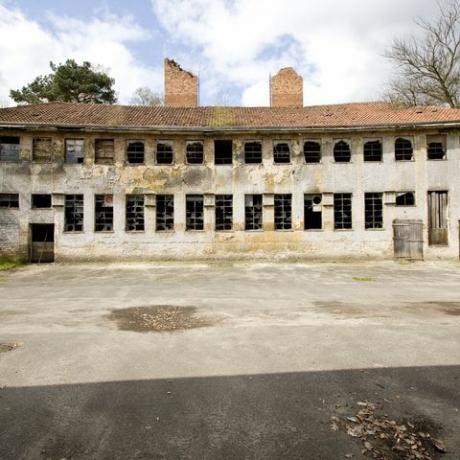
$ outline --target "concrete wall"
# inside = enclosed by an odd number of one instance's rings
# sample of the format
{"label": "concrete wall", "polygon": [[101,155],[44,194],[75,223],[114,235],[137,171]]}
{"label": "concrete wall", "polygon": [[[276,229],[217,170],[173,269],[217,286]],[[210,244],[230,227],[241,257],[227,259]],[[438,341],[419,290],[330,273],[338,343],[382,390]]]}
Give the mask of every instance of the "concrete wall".
{"label": "concrete wall", "polygon": [[[338,259],[349,258],[393,258],[392,223],[394,219],[422,219],[424,223],[425,258],[458,258],[459,250],[458,224],[460,217],[460,136],[458,132],[449,132],[447,138],[447,160],[426,161],[426,135],[435,133],[403,133],[415,140],[415,161],[394,162],[394,133],[348,133],[343,136],[352,142],[352,162],[348,164],[333,163],[333,143],[342,135],[308,134],[244,134],[220,137],[234,140],[234,165],[214,166],[213,140],[219,136],[199,135],[188,136],[154,135],[146,133],[126,134],[83,134],[15,132],[8,130],[8,135],[21,135],[21,161],[17,163],[2,163],[0,169],[0,193],[20,193],[20,210],[0,209],[0,240],[2,253],[27,256],[30,223],[55,223],[56,260],[117,258],[138,259],[221,257],[286,257]],[[145,208],[146,232],[129,233],[125,232],[125,194],[172,193],[175,198],[175,230],[171,232],[155,232],[155,201],[150,197]],[[323,205],[323,229],[318,231],[303,231],[303,197],[305,193],[333,194],[342,192],[353,193],[353,229],[349,231],[334,231],[332,205]],[[428,247],[427,242],[427,190],[449,190],[449,245],[445,247]],[[384,226],[383,230],[364,230],[364,192],[416,191],[415,207],[396,207],[390,203],[391,194],[384,194]],[[62,194],[84,194],[84,231],[80,233],[65,233]],[[94,194],[113,194],[114,198],[114,231],[109,233],[94,233]],[[214,232],[213,194],[234,194],[234,227],[232,231]],[[264,193],[264,231],[244,232],[244,194]],[[205,231],[185,231],[185,197],[187,193],[207,194],[205,205]],[[273,231],[273,193],[293,193],[293,229],[289,231]],[[57,162],[50,164],[31,163],[33,136],[52,135]],[[86,138],[86,155],[84,165],[64,164],[64,142],[65,138]],[[115,138],[115,165],[94,165],[94,138]],[[135,138],[146,140],[146,164],[133,166],[125,163],[126,140]],[[175,141],[175,163],[170,166],[154,165],[155,140]],[[381,138],[384,146],[384,160],[380,163],[363,163],[363,141],[367,138]],[[205,140],[205,165],[185,165],[185,143],[189,140]],[[242,143],[246,140],[261,140],[263,144],[263,165],[244,164]],[[305,164],[302,150],[303,140],[320,139],[323,149],[322,164]],[[291,165],[273,164],[273,140],[290,140],[293,154]],[[54,193],[53,208],[48,210],[30,210],[30,193]]]}

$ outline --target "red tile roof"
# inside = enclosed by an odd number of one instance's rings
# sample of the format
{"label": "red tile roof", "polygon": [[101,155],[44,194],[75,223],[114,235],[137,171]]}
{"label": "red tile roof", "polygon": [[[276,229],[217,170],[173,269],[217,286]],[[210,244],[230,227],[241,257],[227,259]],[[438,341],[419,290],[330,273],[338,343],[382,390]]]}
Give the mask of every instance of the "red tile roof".
{"label": "red tile roof", "polygon": [[382,102],[316,106],[297,108],[244,107],[187,107],[181,108],[83,104],[65,103],[53,103],[23,106],[0,109],[0,126],[28,126],[51,127],[59,126],[66,127],[115,128],[122,129],[214,129],[218,130],[231,129],[265,129],[365,128],[391,126],[406,126],[430,124],[438,125],[445,124],[460,124],[460,109],[453,109],[442,107],[403,107]]}

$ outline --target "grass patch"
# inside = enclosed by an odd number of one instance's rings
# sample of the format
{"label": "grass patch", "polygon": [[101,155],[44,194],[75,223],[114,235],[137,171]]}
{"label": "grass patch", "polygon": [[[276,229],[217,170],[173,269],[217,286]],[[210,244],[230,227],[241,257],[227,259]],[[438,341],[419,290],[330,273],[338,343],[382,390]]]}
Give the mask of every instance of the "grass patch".
{"label": "grass patch", "polygon": [[360,282],[371,282],[376,281],[376,279],[371,277],[352,277],[353,281]]}
{"label": "grass patch", "polygon": [[22,262],[17,260],[5,259],[0,258],[0,271],[5,271],[14,269],[22,266],[25,264]]}

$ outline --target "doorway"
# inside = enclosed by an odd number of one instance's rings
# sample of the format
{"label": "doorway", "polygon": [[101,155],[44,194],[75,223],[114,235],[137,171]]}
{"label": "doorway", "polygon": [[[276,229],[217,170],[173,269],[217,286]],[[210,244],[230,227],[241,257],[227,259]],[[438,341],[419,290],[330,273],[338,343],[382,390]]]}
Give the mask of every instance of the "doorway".
{"label": "doorway", "polygon": [[448,226],[447,217],[448,195],[448,191],[434,191],[432,192],[428,192],[428,225],[429,245],[448,245]]}
{"label": "doorway", "polygon": [[30,224],[30,259],[32,263],[47,263],[54,262],[54,224]]}

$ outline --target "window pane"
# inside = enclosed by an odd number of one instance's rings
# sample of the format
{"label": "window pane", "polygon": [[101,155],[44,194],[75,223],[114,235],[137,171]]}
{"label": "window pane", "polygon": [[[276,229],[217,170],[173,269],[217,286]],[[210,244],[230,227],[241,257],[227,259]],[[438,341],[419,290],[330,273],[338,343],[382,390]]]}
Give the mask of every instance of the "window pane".
{"label": "window pane", "polygon": [[287,230],[292,228],[292,195],[288,194],[276,194],[274,197],[274,220],[275,218],[274,226],[275,230]]}
{"label": "window pane", "polygon": [[274,144],[274,163],[281,164],[291,163],[290,162],[290,147],[289,143],[282,142],[278,142]]}
{"label": "window pane", "polygon": [[369,162],[378,161],[378,162],[382,161],[382,144],[381,142],[377,140],[378,141],[370,141],[365,143],[364,146],[364,161]]}
{"label": "window pane", "polygon": [[126,154],[127,156],[127,162],[130,164],[144,164],[144,153],[145,147],[143,141],[128,141]]}
{"label": "window pane", "polygon": [[144,212],[144,195],[126,195],[126,231],[145,231]]}
{"label": "window pane", "polygon": [[186,230],[204,230],[204,208],[203,195],[186,195]]}
{"label": "window pane", "polygon": [[173,146],[172,142],[164,141],[157,143],[156,148],[156,164],[172,164],[174,157],[173,150]]}
{"label": "window pane", "polygon": [[413,148],[412,143],[409,139],[399,138],[395,142],[395,161],[411,161],[413,158]]}
{"label": "window pane", "polygon": [[305,230],[316,229],[322,229],[322,196],[317,194],[308,194],[304,196],[304,226]]}
{"label": "window pane", "polygon": [[305,162],[308,163],[320,163],[321,159],[321,143],[312,141],[308,141],[304,143],[304,154]]}
{"label": "window pane", "polygon": [[233,144],[232,140],[214,140],[214,148],[215,164],[217,165],[232,164],[233,158]]}
{"label": "window pane", "polygon": [[95,195],[95,231],[113,231],[113,195]]}
{"label": "window pane", "polygon": [[335,229],[352,229],[352,194],[346,193],[342,193],[340,194],[334,194],[334,225]]}
{"label": "window pane", "polygon": [[262,229],[263,222],[262,221],[263,212],[262,203],[262,194],[256,195],[245,195],[245,230],[258,230]]}
{"label": "window pane", "polygon": [[64,230],[67,232],[76,232],[83,231],[84,206],[83,195],[65,195],[65,221]]}
{"label": "window pane", "polygon": [[19,195],[17,194],[1,193],[0,196],[0,208],[19,208]]}
{"label": "window pane", "polygon": [[233,212],[233,199],[232,195],[216,195],[215,200],[215,210],[216,230],[220,231],[225,230],[232,230]]}
{"label": "window pane", "polygon": [[188,142],[186,146],[186,159],[188,164],[203,164],[204,160],[204,151],[203,142]]}
{"label": "window pane", "polygon": [[0,138],[0,161],[19,161],[20,153],[20,138],[12,136],[4,136]]}
{"label": "window pane", "polygon": [[351,160],[351,152],[350,147],[348,143],[344,141],[340,141],[335,144],[334,149],[334,161],[340,163],[350,162]]}
{"label": "window pane", "polygon": [[80,139],[67,139],[65,142],[65,162],[72,164],[82,164],[84,161],[84,140]]}
{"label": "window pane", "polygon": [[174,195],[156,195],[156,231],[174,230]]}
{"label": "window pane", "polygon": [[257,164],[262,162],[262,146],[261,142],[246,142],[244,145],[244,151],[245,163],[250,164]]}
{"label": "window pane", "polygon": [[365,193],[365,229],[379,229],[383,228],[383,193]]}

